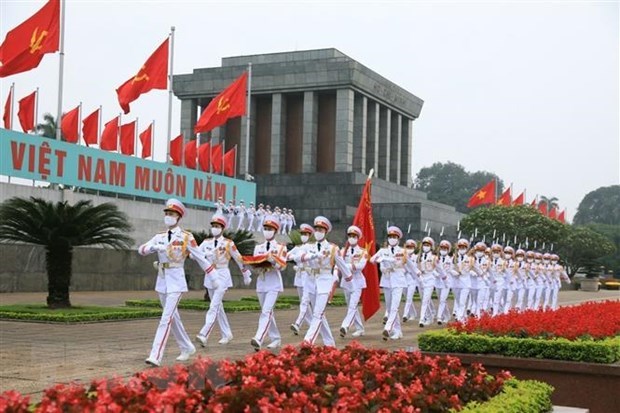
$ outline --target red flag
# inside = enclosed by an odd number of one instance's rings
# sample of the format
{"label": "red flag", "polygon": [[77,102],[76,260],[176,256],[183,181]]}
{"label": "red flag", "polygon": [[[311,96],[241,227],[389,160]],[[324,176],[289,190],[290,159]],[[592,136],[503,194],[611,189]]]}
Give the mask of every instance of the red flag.
{"label": "red flag", "polygon": [[99,108],[82,120],[82,133],[84,141],[87,146],[97,144],[99,140]]}
{"label": "red flag", "polygon": [[185,167],[192,169],[196,169],[197,157],[197,144],[196,140],[190,140],[185,144],[184,151]]}
{"label": "red flag", "polygon": [[566,222],[565,219],[565,208],[558,216],[558,221],[564,224]]}
{"label": "red flag", "polygon": [[120,126],[120,139],[121,153],[125,155],[133,155],[135,152],[135,144],[136,122],[134,121]]}
{"label": "red flag", "polygon": [[59,50],[60,14],[60,0],[50,0],[38,11],[28,19],[7,33],[4,41],[0,47],[0,77],[4,77],[30,70],[37,67],[46,53],[52,53]]}
{"label": "red flag", "polygon": [[209,172],[210,166],[210,157],[211,147],[210,143],[205,143],[200,145],[198,149],[198,162],[201,170],[205,172]]}
{"label": "red flag", "polygon": [[152,132],[153,124],[151,123],[148,128],[143,131],[139,136],[140,141],[142,146],[142,150],[141,157],[144,158],[151,156],[152,152]]}
{"label": "red flag", "polygon": [[525,191],[524,191],[513,201],[513,205],[523,205],[525,201]]}
{"label": "red flag", "polygon": [[223,152],[222,143],[218,143],[220,144],[213,145],[211,149],[211,165],[213,173],[222,173]]}
{"label": "red flag", "polygon": [[486,204],[491,204],[495,203],[495,180],[492,180],[476,192],[470,199],[467,205],[468,208],[470,208]]}
{"label": "red flag", "polygon": [[537,197],[537,195],[532,202],[531,201],[530,206],[536,208],[538,204]]}
{"label": "red flag", "polygon": [[147,60],[135,76],[132,77],[124,83],[116,90],[118,97],[119,103],[125,114],[129,113],[130,109],[129,104],[134,101],[142,94],[154,89],[167,89],[168,66],[169,46],[169,39],[167,38],[155,51]]}
{"label": "red flag", "polygon": [[235,172],[236,154],[236,146],[230,150],[225,154],[223,159],[224,167],[224,173],[225,175],[230,177],[234,177]]}
{"label": "red flag", "polygon": [[[371,197],[371,180],[368,179],[363,190],[355,217],[354,216],[353,224],[361,229],[363,235],[360,241],[363,245],[367,252],[370,258],[376,253],[375,236],[375,230],[372,212]],[[363,271],[367,287],[362,290],[361,300],[362,304],[362,312],[365,320],[370,319],[380,308],[380,296],[379,281],[377,265],[368,263]]]}
{"label": "red flag", "polygon": [[21,99],[19,102],[18,118],[23,131],[26,133],[35,129],[35,116],[36,96],[37,92],[36,91]]}
{"label": "red flag", "polygon": [[512,202],[511,194],[511,190],[509,186],[503,193],[498,200],[496,204],[498,205],[505,206],[510,206]]}
{"label": "red flag", "polygon": [[61,130],[64,137],[65,141],[72,143],[77,143],[79,139],[79,127],[78,123],[79,119],[79,113],[80,107],[78,106],[70,111],[66,113],[62,116],[61,125]]}
{"label": "red flag", "polygon": [[13,89],[11,86],[4,108],[4,112],[3,116],[4,128],[7,129],[11,129],[12,125],[11,126],[12,118],[11,120],[12,101],[12,97]]}
{"label": "red flag", "polygon": [[547,205],[547,203],[543,201],[538,205],[538,209],[543,215],[547,216],[548,212]]}
{"label": "red flag", "polygon": [[183,145],[184,139],[183,134],[181,134],[170,142],[170,156],[172,163],[176,166],[180,166],[182,157],[183,149]]}
{"label": "red flag", "polygon": [[202,113],[194,129],[195,133],[205,133],[220,125],[224,124],[228,119],[244,115],[246,111],[247,73],[245,72],[227,88],[213,99]]}
{"label": "red flag", "polygon": [[99,143],[100,148],[105,150],[114,151],[118,149],[118,135],[119,121],[119,117],[117,116],[105,124],[103,131],[101,135],[100,144]]}
{"label": "red flag", "polygon": [[557,211],[555,205],[554,208],[553,206],[549,212],[549,213],[548,217],[552,219],[557,219]]}

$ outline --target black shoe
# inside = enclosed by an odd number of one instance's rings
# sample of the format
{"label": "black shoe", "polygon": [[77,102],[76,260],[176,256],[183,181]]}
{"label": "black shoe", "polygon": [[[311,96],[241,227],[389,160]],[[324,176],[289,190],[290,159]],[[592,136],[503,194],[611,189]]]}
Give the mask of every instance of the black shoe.
{"label": "black shoe", "polygon": [[340,331],[340,337],[344,338],[345,337],[347,333],[347,329],[345,327],[341,327],[339,331]]}
{"label": "black shoe", "polygon": [[250,343],[252,347],[253,347],[255,351],[259,351],[261,347],[260,343],[255,339],[253,338]]}
{"label": "black shoe", "polygon": [[419,326],[420,328],[424,328],[424,324],[422,323],[420,323]]}

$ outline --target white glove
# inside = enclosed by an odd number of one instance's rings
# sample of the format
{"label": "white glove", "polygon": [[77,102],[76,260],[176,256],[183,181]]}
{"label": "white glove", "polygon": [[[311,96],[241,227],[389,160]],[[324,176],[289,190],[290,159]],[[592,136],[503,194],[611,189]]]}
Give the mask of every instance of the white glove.
{"label": "white glove", "polygon": [[251,285],[250,284],[252,280],[251,277],[251,273],[248,271],[243,273],[243,281],[245,286]]}
{"label": "white glove", "polygon": [[267,261],[273,264],[275,264],[275,260],[273,256],[273,255],[270,254],[267,259]]}

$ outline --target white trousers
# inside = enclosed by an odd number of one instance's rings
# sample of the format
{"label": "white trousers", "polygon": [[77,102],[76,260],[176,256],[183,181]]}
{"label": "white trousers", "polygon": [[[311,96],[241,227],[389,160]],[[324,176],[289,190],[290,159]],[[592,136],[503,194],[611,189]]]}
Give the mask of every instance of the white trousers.
{"label": "white trousers", "polygon": [[402,334],[400,317],[399,313],[399,309],[401,301],[404,288],[402,287],[392,287],[391,290],[391,295],[390,306],[389,310],[388,319],[386,323],[385,328],[391,335],[397,333]]}
{"label": "white trousers", "polygon": [[423,287],[422,292],[422,300],[420,314],[420,323],[427,325],[432,321],[433,317],[431,307],[431,302],[432,294],[435,286],[430,286],[428,287]]}
{"label": "white trousers", "polygon": [[295,322],[296,326],[301,326],[304,321],[306,322],[308,326],[312,323],[312,310],[314,303],[316,299],[316,295],[308,292],[309,289],[305,289],[302,287],[297,287],[298,294],[300,297],[300,301],[299,314]]}
{"label": "white trousers", "polygon": [[269,291],[267,292],[256,292],[261,306],[261,313],[259,319],[258,328],[254,337],[254,338],[261,346],[267,334],[272,341],[281,339],[280,333],[277,327],[274,315],[274,308],[279,292],[277,291]]}
{"label": "white trousers", "polygon": [[536,286],[531,287],[527,288],[527,310],[531,310],[535,309],[535,300],[536,290],[537,290]]}
{"label": "white trousers", "polygon": [[243,225],[244,221],[244,215],[240,215],[239,218],[239,222],[237,226],[237,230],[244,229]]}
{"label": "white trousers", "polygon": [[185,330],[180,317],[177,307],[182,295],[181,291],[176,293],[159,293],[159,297],[163,310],[162,314],[155,336],[150,354],[150,358],[154,359],[161,363],[169,334],[172,333],[181,351],[191,351],[194,347],[188,335]]}
{"label": "white trousers", "polygon": [[205,316],[205,323],[201,329],[199,334],[208,338],[211,333],[217,319],[217,321],[221,331],[222,337],[232,337],[232,332],[227,317],[223,307],[223,298],[227,289],[223,288],[217,289],[208,289],[209,296],[211,301],[210,302],[209,308]]}
{"label": "white trousers", "polygon": [[518,288],[517,293],[517,301],[515,306],[521,313],[525,308],[525,304],[526,288],[523,286]]}
{"label": "white trousers", "polygon": [[443,287],[441,288],[437,288],[439,296],[439,302],[437,316],[437,321],[441,321],[443,323],[447,323],[451,317],[448,309],[447,308],[447,299],[450,291],[450,287]]}
{"label": "white trousers", "polygon": [[553,285],[551,288],[551,308],[552,310],[556,310],[558,306],[558,298],[560,287],[557,285]]}
{"label": "white trousers", "polygon": [[406,292],[406,300],[404,309],[403,313],[403,317],[407,317],[409,319],[415,319],[417,316],[417,311],[413,302],[413,298],[416,290],[419,287],[416,285],[412,285],[407,287]]}
{"label": "white trousers", "polygon": [[550,284],[546,284],[544,288],[544,295],[543,310],[547,310],[550,309],[550,300],[552,291],[552,287]]}
{"label": "white trousers", "polygon": [[362,289],[355,289],[351,291],[347,290],[344,290],[345,297],[347,304],[347,313],[341,325],[344,328],[349,329],[354,322],[357,330],[364,330],[364,326],[359,312],[358,305],[361,297]]}
{"label": "white trousers", "polygon": [[[467,315],[466,310],[467,312],[467,303],[470,292],[470,288],[462,288],[458,297],[458,309],[456,313],[456,319],[459,321],[465,321]],[[455,300],[457,299],[455,296]]]}
{"label": "white trousers", "polygon": [[[512,307],[512,303],[514,294],[514,290],[513,290],[509,288],[509,289],[504,290],[506,295],[504,304],[503,313],[506,314],[510,311]],[[496,315],[495,310],[495,304],[494,306],[494,311],[493,315]]]}
{"label": "white trousers", "polygon": [[335,342],[325,315],[325,311],[330,293],[323,293],[318,295],[317,293],[314,307],[312,321],[308,330],[304,338],[304,341],[311,344],[314,344],[320,332],[323,341],[324,346],[335,346]]}
{"label": "white trousers", "polygon": [[383,287],[383,291],[386,308],[385,309],[384,319],[387,320],[391,306],[391,301],[392,297],[391,288]]}
{"label": "white trousers", "polygon": [[535,298],[534,309],[540,309],[542,304],[542,300],[544,289],[544,285],[540,284],[537,284],[535,292]]}

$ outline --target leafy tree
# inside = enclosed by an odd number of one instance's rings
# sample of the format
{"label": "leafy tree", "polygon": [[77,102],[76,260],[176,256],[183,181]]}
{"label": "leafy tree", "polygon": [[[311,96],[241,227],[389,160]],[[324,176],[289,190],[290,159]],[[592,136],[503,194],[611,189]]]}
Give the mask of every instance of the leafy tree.
{"label": "leafy tree", "polygon": [[588,193],[579,204],[578,208],[573,221],[577,225],[584,225],[594,223],[612,225],[620,225],[620,185],[612,185],[614,186],[601,187]]}
{"label": "leafy tree", "polygon": [[[43,117],[44,121],[43,123],[40,123],[35,126],[35,131],[40,135],[47,138],[55,139],[57,131],[58,125],[55,118],[49,113],[45,113]],[[65,141],[65,137],[61,135],[61,140]]]}
{"label": "leafy tree", "polygon": [[557,252],[567,267],[569,275],[572,276],[581,269],[585,269],[588,276],[593,276],[598,273],[597,269],[601,266],[599,259],[603,257],[614,253],[616,249],[614,245],[609,239],[587,227],[570,226],[570,231],[562,239],[558,244]]}
{"label": "leafy tree", "polygon": [[134,241],[126,234],[133,228],[128,222],[127,216],[111,203],[106,203],[95,206],[89,201],[80,201],[73,205],[63,202],[52,202],[33,197],[27,199],[15,197],[0,203],[0,240],[11,242],[20,242],[36,244],[44,246],[46,251],[46,266],[48,281],[48,290],[47,305],[51,308],[70,308],[69,290],[72,274],[72,260],[73,248],[77,246],[96,245],[107,246],[117,249],[129,247]]}
{"label": "leafy tree", "polygon": [[555,220],[549,219],[530,206],[519,206],[505,207],[501,206],[483,207],[473,210],[461,223],[461,229],[465,236],[470,236],[478,230],[477,241],[485,237],[487,241],[491,243],[495,231],[495,238],[500,240],[506,234],[506,242],[514,246],[514,238],[517,237],[517,246],[520,242],[525,249],[525,241],[529,241],[529,248],[533,248],[535,240],[539,249],[544,242],[546,246],[550,247],[552,243],[557,243],[568,231],[567,226]]}
{"label": "leafy tree", "polygon": [[416,188],[422,191],[426,192],[429,200],[435,201],[454,206],[456,210],[464,213],[469,211],[466,205],[472,195],[481,187],[493,179],[496,179],[498,184],[498,194],[503,190],[503,182],[494,174],[487,172],[480,171],[472,173],[466,171],[463,166],[452,162],[443,163],[438,162],[428,167],[422,168],[417,175],[415,180]]}
{"label": "leafy tree", "polygon": [[617,276],[620,276],[620,225],[590,224],[586,226],[596,232],[604,236],[612,242],[615,246],[615,252],[601,257],[596,261]]}

